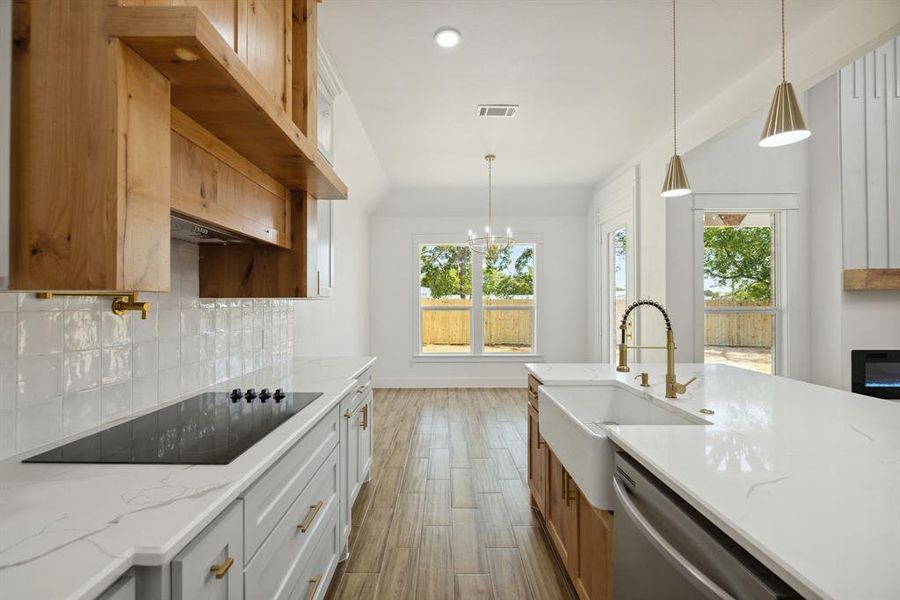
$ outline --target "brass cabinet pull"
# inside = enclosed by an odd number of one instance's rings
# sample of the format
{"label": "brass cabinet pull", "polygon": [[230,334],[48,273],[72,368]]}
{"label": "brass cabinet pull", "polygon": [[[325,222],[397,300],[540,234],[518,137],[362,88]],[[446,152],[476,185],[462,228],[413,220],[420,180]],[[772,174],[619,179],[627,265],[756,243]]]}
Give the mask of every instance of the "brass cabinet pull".
{"label": "brass cabinet pull", "polygon": [[563,497],[565,498],[567,507],[569,505],[568,494],[568,481],[567,474],[563,468],[561,471],[561,484]]}
{"label": "brass cabinet pull", "polygon": [[562,471],[562,481],[563,495],[565,499],[566,507],[570,506],[570,503],[573,498],[572,498],[569,480],[570,482],[570,476],[564,468]]}
{"label": "brass cabinet pull", "polygon": [[212,565],[209,571],[215,574],[215,579],[223,579],[226,575],[234,563],[234,558],[228,557],[223,563],[216,565]]}
{"label": "brass cabinet pull", "polygon": [[365,431],[368,427],[368,411],[369,405],[365,404],[362,408],[363,419],[361,424],[361,428]]}
{"label": "brass cabinet pull", "polygon": [[570,502],[577,499],[577,490],[572,490],[570,482],[571,482],[571,478],[567,471],[564,471],[566,483],[565,488],[565,494],[566,506],[570,506]]}
{"label": "brass cabinet pull", "polygon": [[307,515],[303,522],[298,525],[297,528],[301,533],[305,533],[308,530],[316,516],[322,507],[323,505],[323,501],[319,501],[318,503],[310,506],[310,510]]}
{"label": "brass cabinet pull", "polygon": [[321,574],[316,577],[308,580],[311,585],[310,589],[307,596],[307,600],[313,600],[315,597],[322,580],[322,576]]}

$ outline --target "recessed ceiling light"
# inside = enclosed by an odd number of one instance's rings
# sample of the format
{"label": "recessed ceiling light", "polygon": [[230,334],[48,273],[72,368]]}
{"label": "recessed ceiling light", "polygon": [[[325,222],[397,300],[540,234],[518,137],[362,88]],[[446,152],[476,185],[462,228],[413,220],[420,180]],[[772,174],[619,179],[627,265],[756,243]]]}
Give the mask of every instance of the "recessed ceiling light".
{"label": "recessed ceiling light", "polygon": [[435,32],[434,37],[435,42],[440,46],[444,48],[451,48],[457,46],[461,39],[461,35],[459,31],[455,29],[447,27],[439,29]]}

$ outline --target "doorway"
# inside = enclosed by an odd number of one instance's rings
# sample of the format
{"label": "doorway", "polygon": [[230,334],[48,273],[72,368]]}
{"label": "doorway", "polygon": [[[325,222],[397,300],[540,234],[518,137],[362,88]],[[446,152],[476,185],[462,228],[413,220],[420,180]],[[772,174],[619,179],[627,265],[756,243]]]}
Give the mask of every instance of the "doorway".
{"label": "doorway", "polygon": [[[634,277],[630,211],[616,216],[601,223],[600,228],[601,261],[600,286],[600,311],[602,320],[600,328],[600,346],[601,362],[616,362],[618,358],[619,326],[625,310],[634,297],[633,285]],[[630,340],[631,333],[629,329],[628,336]]]}

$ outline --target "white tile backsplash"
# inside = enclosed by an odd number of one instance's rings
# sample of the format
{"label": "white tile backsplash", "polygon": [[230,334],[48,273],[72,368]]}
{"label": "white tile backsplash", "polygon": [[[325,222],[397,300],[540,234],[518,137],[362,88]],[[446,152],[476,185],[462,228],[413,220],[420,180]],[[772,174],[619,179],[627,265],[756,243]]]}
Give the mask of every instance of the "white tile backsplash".
{"label": "white tile backsplash", "polygon": [[32,449],[130,415],[205,387],[293,357],[294,300],[204,300],[199,298],[199,259],[197,246],[172,241],[172,292],[140,295],[152,305],[146,322],[131,312],[123,318],[110,313],[111,298],[91,296],[38,299],[31,293],[0,293],[0,459]]}
{"label": "white tile backsplash", "polygon": [[17,335],[18,357],[42,355],[61,352],[63,344],[63,320],[61,311],[36,311],[34,312],[20,312],[18,318],[18,330]]}

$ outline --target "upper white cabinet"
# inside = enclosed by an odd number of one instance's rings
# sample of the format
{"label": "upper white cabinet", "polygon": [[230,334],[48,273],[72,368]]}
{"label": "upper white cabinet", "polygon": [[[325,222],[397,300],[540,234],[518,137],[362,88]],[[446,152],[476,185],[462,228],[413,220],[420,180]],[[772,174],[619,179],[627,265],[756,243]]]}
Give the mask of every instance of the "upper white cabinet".
{"label": "upper white cabinet", "polygon": [[900,269],[900,38],[895,38],[843,68],[840,73],[840,105],[843,253],[844,269]]}
{"label": "upper white cabinet", "polygon": [[334,274],[334,226],[333,222],[334,216],[334,202],[326,200],[318,201],[317,214],[317,292],[319,297],[327,297],[332,295]]}

